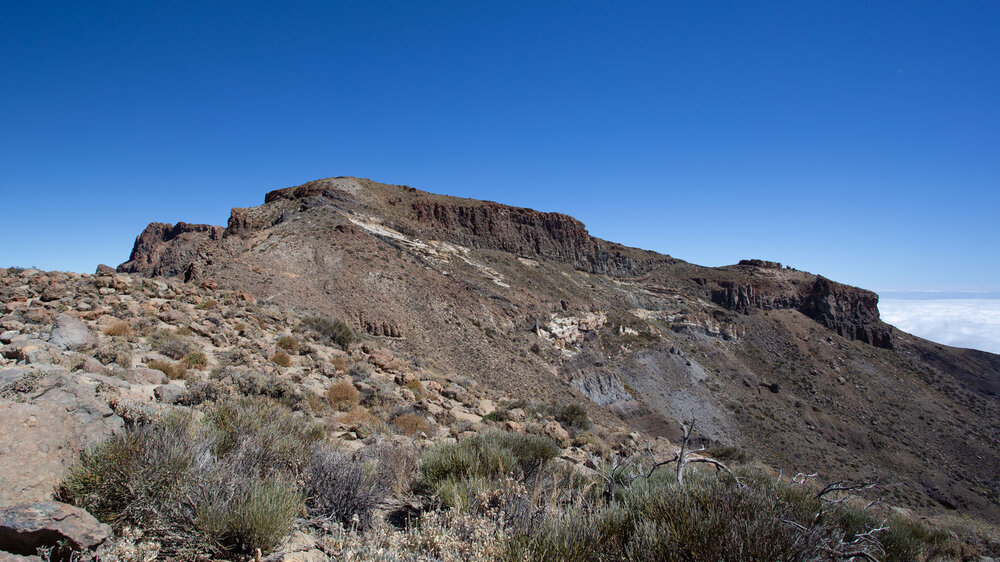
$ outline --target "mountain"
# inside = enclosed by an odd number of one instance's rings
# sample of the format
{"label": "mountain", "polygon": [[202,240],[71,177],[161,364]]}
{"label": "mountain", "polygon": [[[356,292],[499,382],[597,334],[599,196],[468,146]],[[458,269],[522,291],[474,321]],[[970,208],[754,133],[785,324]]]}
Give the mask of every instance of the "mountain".
{"label": "mountain", "polygon": [[892,501],[920,509],[954,509],[1000,520],[1000,355],[939,345],[899,331],[879,320],[877,294],[773,262],[751,259],[727,267],[701,267],[676,258],[595,238],[575,218],[494,203],[433,194],[410,187],[341,176],[268,192],[261,207],[234,208],[226,226],[152,223],[138,236],[129,260],[118,267],[118,272],[171,278],[245,293],[294,312],[340,319],[395,355],[436,370],[465,377],[510,396],[585,405],[594,420],[623,421],[648,435],[679,439],[678,423],[695,419],[706,441],[739,447],[789,472],[818,472],[830,478],[873,476],[885,481]]}

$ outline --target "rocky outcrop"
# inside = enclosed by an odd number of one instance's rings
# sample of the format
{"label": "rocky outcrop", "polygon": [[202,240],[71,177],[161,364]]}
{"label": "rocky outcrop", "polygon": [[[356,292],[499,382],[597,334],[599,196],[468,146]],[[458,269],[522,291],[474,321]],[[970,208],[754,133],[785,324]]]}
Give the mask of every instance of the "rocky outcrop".
{"label": "rocky outcrop", "polygon": [[254,215],[251,209],[243,208],[232,208],[230,217],[224,233],[225,236],[237,235],[262,229],[267,227],[271,223],[262,217]]}
{"label": "rocky outcrop", "polygon": [[136,239],[129,260],[118,267],[119,272],[138,273],[148,276],[175,276],[183,273],[196,256],[199,246],[207,240],[217,240],[222,237],[225,229],[219,226],[179,222],[175,225],[160,223],[151,223]]}
{"label": "rocky outcrop", "polygon": [[752,284],[746,283],[721,282],[718,289],[712,291],[712,301],[728,309],[745,314],[749,314],[755,310],[766,310],[798,308],[803,300],[800,295],[793,293],[772,292],[759,290]]}
{"label": "rocky outcrop", "polygon": [[878,309],[878,295],[873,292],[833,282],[817,275],[813,284],[791,285],[787,287],[773,286],[758,291],[753,284],[722,282],[712,293],[712,301],[724,307],[747,315],[756,310],[796,309],[845,338],[861,341],[878,347],[893,348],[892,328],[880,321]]}
{"label": "rocky outcrop", "polygon": [[741,266],[748,266],[766,269],[781,269],[783,265],[779,262],[757,259],[741,259],[738,264]]}
{"label": "rocky outcrop", "polygon": [[799,310],[840,335],[849,339],[861,341],[881,348],[893,348],[892,328],[880,321],[878,309],[878,295],[874,292],[838,284],[822,277],[818,277],[801,304]]}
{"label": "rocky outcrop", "polygon": [[572,217],[557,213],[547,213],[493,203],[465,205],[419,199],[411,204],[417,224],[431,231],[421,234],[465,246],[502,251],[526,257],[538,257],[570,264],[581,270],[619,277],[637,276],[646,273],[659,263],[665,262],[668,258],[596,239],[590,236],[583,224]]}

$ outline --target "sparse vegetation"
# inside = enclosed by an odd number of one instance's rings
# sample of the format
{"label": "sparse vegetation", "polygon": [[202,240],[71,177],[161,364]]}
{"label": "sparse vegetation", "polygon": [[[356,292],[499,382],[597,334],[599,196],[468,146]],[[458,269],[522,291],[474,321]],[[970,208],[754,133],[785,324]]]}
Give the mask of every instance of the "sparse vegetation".
{"label": "sparse vegetation", "polygon": [[126,340],[121,337],[113,337],[98,347],[94,353],[94,357],[104,364],[116,364],[126,369],[132,367],[132,361],[131,350]]}
{"label": "sparse vegetation", "polygon": [[302,323],[305,328],[311,330],[335,343],[346,350],[350,345],[356,341],[356,337],[354,332],[349,325],[339,319],[333,319],[317,316],[311,316],[303,319]]}
{"label": "sparse vegetation", "polygon": [[292,336],[285,335],[280,337],[277,341],[276,346],[280,349],[292,354],[298,354],[300,347],[298,340]]}
{"label": "sparse vegetation", "polygon": [[162,371],[169,379],[185,379],[187,376],[187,369],[184,363],[179,361],[173,362],[161,360],[153,360],[146,363],[147,368]]}
{"label": "sparse vegetation", "polygon": [[286,352],[282,351],[277,351],[269,357],[269,360],[276,365],[283,367],[290,367],[292,364],[292,360],[290,356]]}
{"label": "sparse vegetation", "polygon": [[[11,341],[0,366],[18,368],[0,390],[2,400],[42,404],[64,390],[45,391],[51,385],[109,404],[115,436],[85,452],[59,486],[58,498],[84,507],[115,528],[115,537],[81,560],[248,560],[259,547],[271,560],[312,556],[277,548],[293,531],[304,533],[288,544],[311,544],[333,559],[446,560],[845,560],[850,555],[895,561],[965,560],[1000,555],[997,528],[967,515],[934,515],[941,507],[908,487],[905,475],[885,489],[883,504],[868,505],[884,492],[858,490],[825,497],[815,479],[797,475],[794,482],[755,462],[748,450],[717,444],[703,448],[648,438],[598,412],[594,405],[569,401],[540,383],[518,397],[511,388],[456,368],[454,362],[423,357],[380,335],[355,349],[311,328],[293,311],[216,289],[212,311],[190,306],[205,296],[202,287],[168,280],[124,281],[108,275],[80,278],[72,289],[96,308],[113,284],[120,295],[128,289],[140,306],[106,297],[103,312],[79,315],[104,344],[92,354],[108,366],[97,366],[87,353],[40,346],[21,358],[21,335],[44,340],[55,316],[69,301],[34,300],[3,317]],[[745,397],[725,404],[741,419],[757,415],[786,436],[798,428],[788,411],[813,412],[822,426],[832,414],[810,391],[827,392],[825,366],[817,376],[793,349],[801,344],[832,347],[820,326],[807,339],[774,353],[758,345],[760,371],[781,371],[761,389],[780,381],[780,392],[754,393],[756,380],[745,383]],[[732,352],[730,343],[700,334],[666,358],[678,367],[698,360],[708,377],[702,383],[712,392],[726,393],[728,371],[712,361],[712,353]],[[813,462],[834,474],[882,474],[886,468],[865,466],[865,452],[841,454],[818,449]],[[152,395],[124,370],[134,359],[180,383]],[[595,330],[576,349],[589,353],[598,342],[622,353],[619,324]],[[0,293],[38,291],[52,281],[34,271],[23,280],[0,279]],[[830,356],[859,393],[872,381],[837,353]],[[526,352],[535,343],[546,361],[560,354],[532,333],[526,341],[514,328],[512,345]],[[948,418],[948,409],[932,409],[913,417],[929,428]],[[687,461],[682,484],[674,463],[651,468],[675,455]],[[996,482],[976,482],[985,498],[996,498]],[[295,369],[273,369],[280,352]],[[649,333],[670,326],[643,319]],[[810,386],[789,382],[786,371],[797,373]],[[469,327],[469,319],[456,311],[455,325]],[[624,391],[640,401],[645,397],[623,382]],[[898,397],[886,396],[890,408],[903,409]],[[724,463],[720,468],[706,466],[705,458]],[[872,447],[885,435],[871,431]],[[992,411],[971,400],[969,408]],[[570,433],[568,441],[553,420]]]}
{"label": "sparse vegetation", "polygon": [[102,329],[102,333],[109,336],[122,336],[127,337],[132,334],[132,329],[128,322],[122,321],[118,321]]}
{"label": "sparse vegetation", "polygon": [[197,351],[186,354],[180,361],[188,368],[203,369],[207,366],[208,361],[206,355],[202,352]]}
{"label": "sparse vegetation", "polygon": [[360,395],[354,385],[347,381],[339,381],[332,384],[327,391],[327,398],[330,406],[339,411],[347,411],[359,405]]}
{"label": "sparse vegetation", "polygon": [[136,525],[161,543],[160,555],[191,558],[206,554],[232,556],[273,549],[291,529],[294,517],[302,508],[303,498],[293,482],[307,468],[308,452],[322,435],[282,406],[267,401],[258,400],[221,404],[210,410],[200,423],[187,414],[168,414],[147,425],[133,427],[85,452],[58,489],[58,498],[79,505],[118,528]]}
{"label": "sparse vegetation", "polygon": [[418,434],[427,434],[430,429],[430,425],[425,416],[412,412],[408,412],[397,416],[391,420],[391,424],[402,434],[411,437]]}

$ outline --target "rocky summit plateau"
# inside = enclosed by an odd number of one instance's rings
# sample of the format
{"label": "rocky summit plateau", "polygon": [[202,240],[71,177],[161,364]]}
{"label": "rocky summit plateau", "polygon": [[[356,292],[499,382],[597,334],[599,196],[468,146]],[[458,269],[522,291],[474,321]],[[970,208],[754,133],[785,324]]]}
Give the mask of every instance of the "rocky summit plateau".
{"label": "rocky summit plateau", "polygon": [[[109,559],[267,559],[700,560],[986,559],[1000,553],[1000,355],[926,342],[880,321],[877,294],[771,261],[747,259],[726,267],[709,267],[595,238],[572,216],[434,194],[359,178],[337,177],[268,192],[261,207],[234,208],[226,226],[152,223],[137,237],[128,262],[89,275],[15,268],[0,271],[0,548],[15,557],[42,555]],[[80,540],[69,540],[43,514],[78,510]],[[714,519],[747,522],[725,532],[691,523]],[[260,530],[261,518],[286,512],[286,518]],[[630,530],[600,536],[610,519]]]}

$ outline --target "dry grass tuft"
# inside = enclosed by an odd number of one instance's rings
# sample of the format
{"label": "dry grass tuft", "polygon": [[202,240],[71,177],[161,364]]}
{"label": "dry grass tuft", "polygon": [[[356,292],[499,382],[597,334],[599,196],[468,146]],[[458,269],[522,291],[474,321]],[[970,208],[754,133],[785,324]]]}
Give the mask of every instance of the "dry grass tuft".
{"label": "dry grass tuft", "polygon": [[292,360],[290,356],[286,352],[282,351],[278,351],[272,355],[269,359],[273,363],[279,366],[284,367],[290,367],[292,364]]}
{"label": "dry grass tuft", "polygon": [[330,386],[327,392],[327,398],[330,406],[339,411],[348,411],[358,406],[360,399],[360,395],[356,388],[349,381],[339,381]]}
{"label": "dry grass tuft", "polygon": [[154,360],[146,363],[146,367],[152,369],[162,371],[169,379],[185,379],[187,376],[187,370],[184,364],[180,361],[174,362],[159,360]]}
{"label": "dry grass tuft", "polygon": [[411,437],[420,433],[429,434],[430,424],[424,416],[412,412],[405,413],[394,418],[391,423],[401,434]]}
{"label": "dry grass tuft", "polygon": [[102,333],[109,336],[125,336],[127,337],[132,335],[132,330],[130,325],[124,321],[119,321],[102,329]]}

